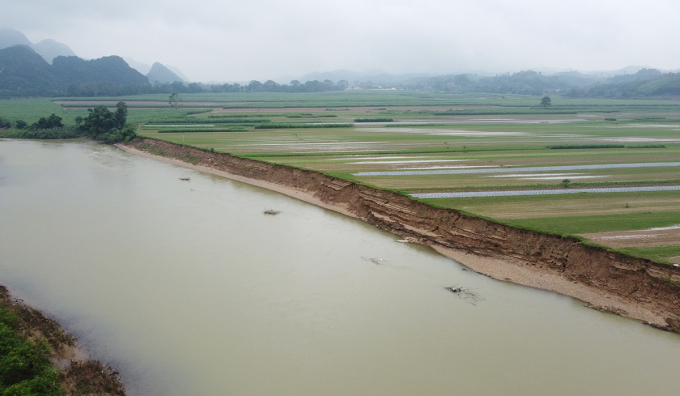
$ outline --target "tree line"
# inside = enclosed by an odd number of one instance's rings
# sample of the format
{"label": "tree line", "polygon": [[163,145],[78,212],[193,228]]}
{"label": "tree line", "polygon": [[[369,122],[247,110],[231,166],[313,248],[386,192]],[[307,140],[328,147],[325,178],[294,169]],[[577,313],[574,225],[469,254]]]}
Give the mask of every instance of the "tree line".
{"label": "tree line", "polygon": [[53,113],[47,117],[43,117],[29,126],[24,120],[17,120],[12,129],[12,124],[7,120],[3,121],[4,129],[0,130],[0,137],[32,139],[66,139],[86,137],[106,143],[128,142],[137,136],[133,127],[128,125],[126,121],[127,113],[127,105],[122,101],[117,103],[114,113],[103,105],[88,110],[88,117],[76,117],[74,126],[64,126],[62,118]]}

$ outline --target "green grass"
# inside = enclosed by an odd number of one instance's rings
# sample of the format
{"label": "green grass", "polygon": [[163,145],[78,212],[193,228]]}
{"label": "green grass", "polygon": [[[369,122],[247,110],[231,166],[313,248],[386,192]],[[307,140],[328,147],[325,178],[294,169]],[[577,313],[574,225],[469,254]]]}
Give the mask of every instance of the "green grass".
{"label": "green grass", "polygon": [[648,258],[655,261],[669,264],[673,264],[669,259],[676,258],[674,261],[680,258],[680,245],[669,245],[671,246],[652,247],[630,248],[619,249],[623,252],[634,256]]}
{"label": "green grass", "polygon": [[680,224],[680,212],[658,212],[656,213],[640,213],[609,215],[602,215],[563,217],[555,217],[515,220],[505,220],[506,224],[513,225],[540,231],[561,234],[580,234],[613,231],[641,230],[656,227],[665,227]]}

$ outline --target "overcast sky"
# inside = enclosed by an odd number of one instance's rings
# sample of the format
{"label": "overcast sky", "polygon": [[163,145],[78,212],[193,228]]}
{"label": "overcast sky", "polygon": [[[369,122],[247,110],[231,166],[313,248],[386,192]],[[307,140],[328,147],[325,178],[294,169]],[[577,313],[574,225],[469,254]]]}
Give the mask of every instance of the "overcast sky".
{"label": "overcast sky", "polygon": [[234,1],[226,0],[159,1],[129,0],[0,0],[0,25],[20,30],[33,42],[51,38],[68,45],[81,57],[92,58],[116,54],[149,64],[156,61],[178,67],[193,81],[238,81],[274,79],[283,76],[298,76],[314,71],[382,69],[390,73],[446,73],[479,70],[503,72],[542,68],[590,70],[614,70],[630,65],[648,66],[665,69],[680,69],[680,53],[677,42],[680,35],[680,0],[559,0],[401,0],[301,0],[285,1],[263,0]]}

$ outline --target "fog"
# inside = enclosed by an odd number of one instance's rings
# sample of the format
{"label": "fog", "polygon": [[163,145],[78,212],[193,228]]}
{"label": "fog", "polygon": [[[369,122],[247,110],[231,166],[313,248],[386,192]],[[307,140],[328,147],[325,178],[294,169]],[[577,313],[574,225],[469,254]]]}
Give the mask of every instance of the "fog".
{"label": "fog", "polygon": [[178,67],[193,81],[238,81],[275,79],[284,76],[299,76],[309,72],[347,69],[361,71],[380,69],[390,73],[453,73],[474,71],[505,72],[525,69],[560,70],[613,70],[632,65],[671,69],[680,68],[680,52],[675,50],[675,38],[680,37],[680,3],[676,0],[619,1],[609,0],[573,0],[568,2],[547,0],[490,0],[470,1],[450,0],[390,1],[380,0],[276,1],[270,0],[224,1],[210,0],[147,2],[120,0],[113,2],[94,2],[90,0],[0,0],[0,25],[20,30],[33,42],[48,38],[67,44],[82,58],[95,58],[113,54],[131,58],[149,65],[156,61]]}

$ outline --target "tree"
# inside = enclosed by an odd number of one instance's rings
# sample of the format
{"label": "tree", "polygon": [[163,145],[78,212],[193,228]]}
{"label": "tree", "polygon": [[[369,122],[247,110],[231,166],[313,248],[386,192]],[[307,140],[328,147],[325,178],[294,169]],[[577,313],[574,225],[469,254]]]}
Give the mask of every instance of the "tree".
{"label": "tree", "polygon": [[60,128],[64,126],[62,122],[62,118],[58,116],[57,117],[54,113],[47,118],[43,117],[39,119],[36,123],[32,124],[31,128],[35,130],[36,129],[47,129]]}
{"label": "tree", "polygon": [[27,123],[25,121],[21,120],[17,120],[15,124],[16,129],[20,129],[21,130],[27,127]]}
{"label": "tree", "polygon": [[545,108],[551,106],[551,101],[550,97],[546,96],[544,96],[541,100],[541,101],[540,105]]}
{"label": "tree", "polygon": [[119,129],[123,129],[125,127],[127,114],[127,107],[125,103],[121,101],[117,103],[116,108],[117,109],[114,115],[115,124],[115,128]]}
{"label": "tree", "polygon": [[564,188],[568,188],[570,186],[571,182],[569,179],[564,179],[561,183]]}
{"label": "tree", "polygon": [[113,143],[123,141],[128,141],[136,136],[133,127],[126,127],[127,105],[123,102],[119,102],[116,106],[117,110],[113,113],[104,105],[92,109],[88,109],[88,115],[77,128],[84,134],[96,140],[100,140],[109,143]]}
{"label": "tree", "polygon": [[175,92],[173,92],[169,97],[169,104],[176,109],[178,109],[178,103],[180,99],[179,94]]}

